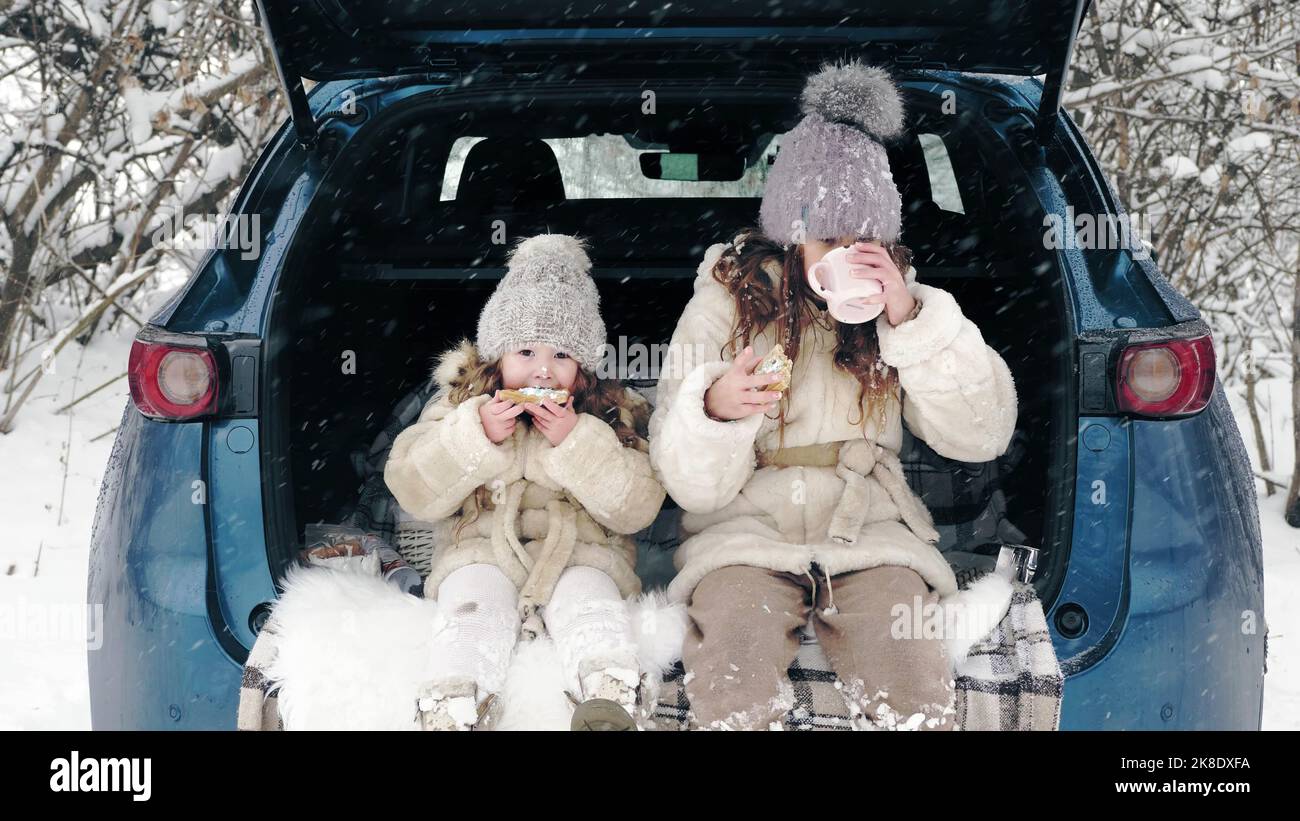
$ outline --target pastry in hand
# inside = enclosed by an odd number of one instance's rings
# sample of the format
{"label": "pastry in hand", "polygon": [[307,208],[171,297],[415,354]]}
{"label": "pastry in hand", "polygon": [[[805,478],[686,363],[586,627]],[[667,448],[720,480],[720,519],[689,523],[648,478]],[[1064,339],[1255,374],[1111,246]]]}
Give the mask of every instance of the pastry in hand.
{"label": "pastry in hand", "polygon": [[569,392],[565,389],[556,389],[540,387],[527,387],[518,389],[503,389],[497,394],[500,399],[521,404],[529,403],[540,404],[545,400],[549,399],[559,405],[565,404],[569,397]]}
{"label": "pastry in hand", "polygon": [[786,391],[790,386],[793,362],[785,355],[782,345],[778,344],[771,349],[757,365],[754,370],[755,374],[766,373],[777,374],[776,380],[763,388],[763,390],[776,391]]}

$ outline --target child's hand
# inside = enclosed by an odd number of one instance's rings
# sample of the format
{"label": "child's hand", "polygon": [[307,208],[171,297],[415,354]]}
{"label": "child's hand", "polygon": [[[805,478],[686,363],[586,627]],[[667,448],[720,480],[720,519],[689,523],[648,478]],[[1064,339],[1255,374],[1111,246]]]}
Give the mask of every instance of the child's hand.
{"label": "child's hand", "polygon": [[494,395],[494,398],[480,406],[480,416],[484,431],[490,441],[495,444],[499,444],[512,435],[517,422],[516,417],[525,410],[525,406],[506,400],[501,400]]}
{"label": "child's hand", "polygon": [[779,373],[751,373],[762,357],[754,353],[752,347],[746,347],[733,363],[731,368],[714,382],[706,392],[704,399],[705,409],[708,415],[723,421],[732,421],[769,411],[782,396],[781,392],[757,390],[781,378]]}
{"label": "child's hand", "polygon": [[562,406],[550,399],[546,399],[540,404],[530,403],[524,406],[525,411],[533,416],[533,423],[553,446],[558,446],[569,434],[577,424],[577,414],[573,407],[574,400],[572,394]]}
{"label": "child's hand", "polygon": [[853,277],[859,279],[874,279],[880,282],[883,290],[881,294],[865,298],[861,301],[868,304],[884,304],[887,318],[891,326],[897,326],[909,316],[917,302],[907,289],[905,278],[884,248],[879,243],[858,241],[846,256],[851,267],[850,272]]}

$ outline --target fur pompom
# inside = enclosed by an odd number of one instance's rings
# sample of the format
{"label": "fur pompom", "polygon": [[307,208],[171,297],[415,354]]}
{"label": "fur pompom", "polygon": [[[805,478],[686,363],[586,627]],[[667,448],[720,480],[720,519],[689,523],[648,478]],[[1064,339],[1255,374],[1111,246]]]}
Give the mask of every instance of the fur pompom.
{"label": "fur pompom", "polygon": [[804,114],[817,114],[829,121],[853,124],[880,142],[892,139],[903,133],[904,115],[901,94],[886,69],[853,61],[845,64],[828,64],[808,79],[801,97],[801,109]]}
{"label": "fur pompom", "polygon": [[585,240],[571,235],[546,233],[532,236],[522,240],[509,254],[507,261],[507,268],[531,269],[535,268],[545,270],[560,269],[581,274],[588,274],[592,268]]}
{"label": "fur pompom", "polygon": [[664,591],[658,589],[645,592],[629,601],[629,615],[638,650],[638,659],[643,673],[648,674],[658,680],[673,669],[681,657],[682,646],[690,624],[688,612],[684,604],[669,601]]}
{"label": "fur pompom", "polygon": [[941,606],[946,613],[951,613],[954,635],[948,638],[946,645],[954,667],[960,667],[968,656],[972,647],[989,636],[1002,620],[1010,608],[1013,589],[1011,582],[996,572],[989,572],[972,582],[968,587],[942,599]]}

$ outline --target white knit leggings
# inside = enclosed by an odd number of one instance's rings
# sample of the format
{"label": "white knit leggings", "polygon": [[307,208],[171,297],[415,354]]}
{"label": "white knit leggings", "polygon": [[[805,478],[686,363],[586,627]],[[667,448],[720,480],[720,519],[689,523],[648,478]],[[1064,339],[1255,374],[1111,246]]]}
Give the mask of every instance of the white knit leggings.
{"label": "white knit leggings", "polygon": [[[493,564],[471,564],[450,573],[438,586],[437,599],[444,626],[434,636],[431,658],[432,680],[472,679],[483,693],[502,691],[520,626],[517,610],[518,591],[508,577]],[[636,668],[635,646],[625,602],[612,578],[598,569],[575,565],[563,570],[549,603],[542,611],[544,623],[557,648],[566,681],[575,695],[582,695],[580,679],[592,672],[611,667]]]}

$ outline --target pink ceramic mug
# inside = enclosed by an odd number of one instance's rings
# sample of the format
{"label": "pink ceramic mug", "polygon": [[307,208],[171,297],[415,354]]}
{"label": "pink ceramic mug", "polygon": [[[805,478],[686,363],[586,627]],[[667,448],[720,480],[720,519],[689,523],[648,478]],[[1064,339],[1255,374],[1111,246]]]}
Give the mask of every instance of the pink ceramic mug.
{"label": "pink ceramic mug", "polygon": [[865,298],[883,293],[883,289],[879,281],[874,279],[856,278],[850,273],[851,266],[846,256],[853,251],[853,247],[838,247],[829,252],[818,262],[808,269],[807,278],[810,286],[816,294],[826,300],[829,312],[834,319],[845,324],[860,324],[875,319],[886,307],[882,304],[864,303]]}

